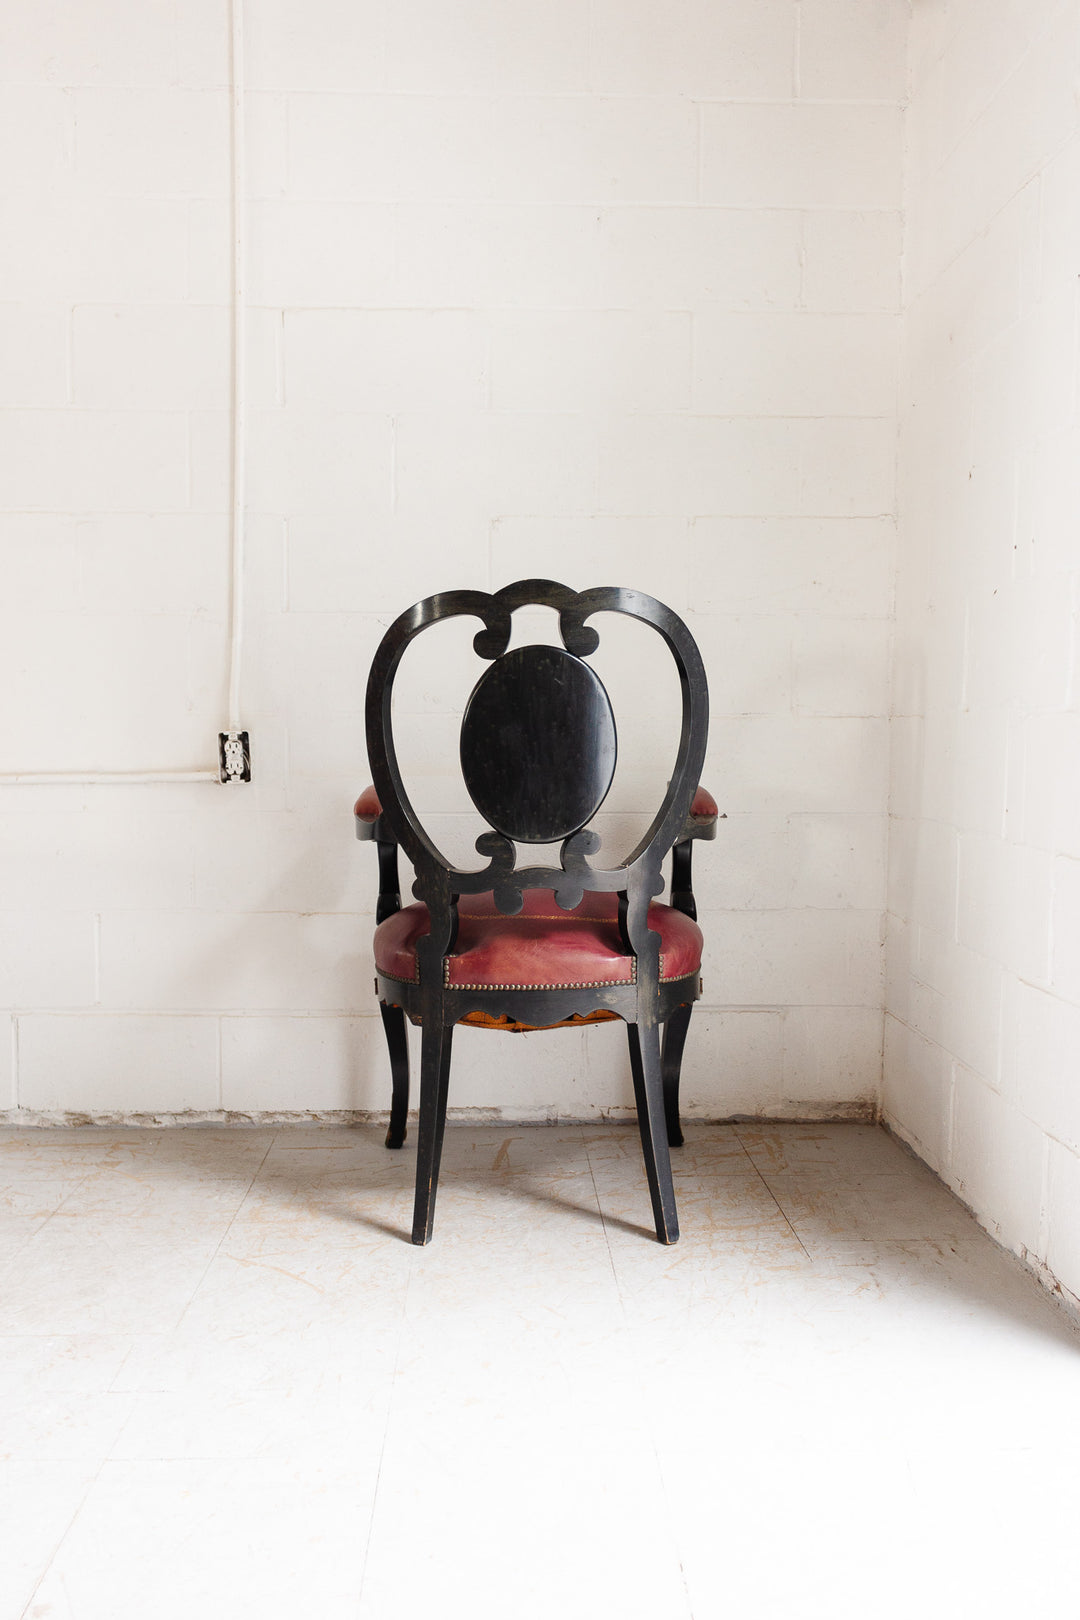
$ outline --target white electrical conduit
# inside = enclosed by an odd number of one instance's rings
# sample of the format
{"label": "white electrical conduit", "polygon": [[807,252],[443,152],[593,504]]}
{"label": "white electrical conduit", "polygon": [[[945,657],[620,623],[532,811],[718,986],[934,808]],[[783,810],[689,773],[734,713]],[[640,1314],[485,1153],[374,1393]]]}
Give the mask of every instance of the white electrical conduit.
{"label": "white electrical conduit", "polygon": [[[231,0],[231,104],[233,308],[232,317],[232,430],[231,446],[232,496],[230,535],[231,562],[228,712],[229,734],[240,731],[240,697],[244,620],[245,505],[246,494],[245,272],[245,114],[243,0]],[[221,781],[220,767],[209,769],[144,771],[0,772],[0,784],[33,785],[113,785]]]}

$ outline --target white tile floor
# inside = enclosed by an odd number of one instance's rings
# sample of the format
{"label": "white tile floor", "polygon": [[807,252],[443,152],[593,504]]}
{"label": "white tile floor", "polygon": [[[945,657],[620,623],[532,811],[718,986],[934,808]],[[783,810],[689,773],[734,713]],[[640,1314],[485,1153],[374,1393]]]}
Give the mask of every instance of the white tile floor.
{"label": "white tile floor", "polygon": [[640,1151],[633,1128],[453,1128],[448,1132],[434,1244],[410,1246],[412,1153],[388,1154],[376,1129],[0,1131],[0,1620],[401,1620],[460,1615],[475,1620],[867,1620],[1075,1616],[1080,1610],[1080,1334],[1049,1298],[893,1140],[868,1126],[694,1126],[676,1159],[683,1242],[668,1250],[652,1241]]}

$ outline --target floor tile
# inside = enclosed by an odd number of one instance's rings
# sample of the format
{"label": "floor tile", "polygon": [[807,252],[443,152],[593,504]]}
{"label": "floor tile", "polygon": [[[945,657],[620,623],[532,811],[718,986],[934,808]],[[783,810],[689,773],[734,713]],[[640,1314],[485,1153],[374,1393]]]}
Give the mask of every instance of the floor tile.
{"label": "floor tile", "polygon": [[26,1610],[26,1620],[188,1620],[293,1620],[300,1614],[342,1620],[355,1615],[371,1513],[375,1474],[365,1460],[347,1468],[261,1459],[257,1461],[118,1461],[105,1463]]}

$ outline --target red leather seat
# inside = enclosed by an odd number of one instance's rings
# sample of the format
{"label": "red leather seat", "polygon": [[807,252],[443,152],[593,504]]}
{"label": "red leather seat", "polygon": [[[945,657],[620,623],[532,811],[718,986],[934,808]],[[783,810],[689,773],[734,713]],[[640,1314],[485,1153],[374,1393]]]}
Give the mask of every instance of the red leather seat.
{"label": "red leather seat", "polygon": [[[526,890],[522,912],[510,917],[497,911],[491,892],[460,897],[459,929],[455,953],[446,959],[445,982],[451,988],[503,989],[564,988],[633,982],[634,963],[622,947],[617,920],[618,900],[614,893],[588,893],[574,911],[562,911],[548,890]],[[416,940],[430,931],[427,906],[413,903],[386,919],[375,931],[375,962],[383,976],[409,982],[417,978]],[[669,906],[653,903],[649,909],[649,924],[661,937],[660,973],[664,982],[690,976],[700,970],[703,934],[693,920]]]}

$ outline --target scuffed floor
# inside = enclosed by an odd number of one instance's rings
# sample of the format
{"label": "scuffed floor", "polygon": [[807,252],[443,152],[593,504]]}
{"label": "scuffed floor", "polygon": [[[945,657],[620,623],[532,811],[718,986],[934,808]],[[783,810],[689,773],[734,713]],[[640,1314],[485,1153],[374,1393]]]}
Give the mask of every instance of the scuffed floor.
{"label": "scuffed floor", "polygon": [[676,1161],[683,1242],[669,1250],[653,1242],[637,1133],[631,1128],[450,1128],[433,1245],[410,1246],[412,1152],[388,1154],[376,1129],[0,1131],[0,1620],[406,1620],[466,1616],[471,1620],[944,1620],[1080,1613],[1080,1334],[1020,1266],[996,1248],[941,1185],[883,1132],[863,1125],[692,1127]]}

